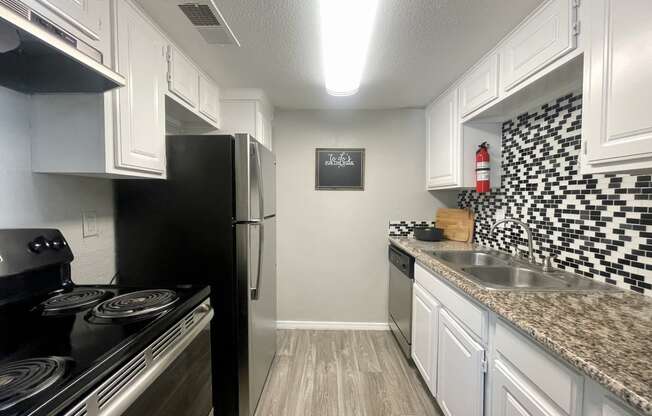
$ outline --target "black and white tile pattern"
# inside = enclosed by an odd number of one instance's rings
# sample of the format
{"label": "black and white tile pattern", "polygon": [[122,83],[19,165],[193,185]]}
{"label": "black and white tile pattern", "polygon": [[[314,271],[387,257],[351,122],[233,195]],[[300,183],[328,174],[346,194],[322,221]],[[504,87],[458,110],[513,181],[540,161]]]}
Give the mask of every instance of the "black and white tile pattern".
{"label": "black and white tile pattern", "polygon": [[556,266],[584,276],[597,279],[652,296],[652,180],[650,175],[605,174],[583,175],[579,172],[579,159],[581,144],[581,94],[570,94],[545,105],[533,112],[523,114],[503,124],[502,151],[502,175],[500,188],[486,194],[478,194],[474,191],[462,191],[458,196],[458,206],[475,210],[477,216],[475,238],[482,245],[513,252],[516,244],[521,251],[527,249],[522,231],[518,226],[510,224],[489,236],[490,226],[497,220],[497,210],[504,210],[506,217],[520,219],[532,227],[535,237],[535,255],[540,258],[544,254],[557,254]]}
{"label": "black and white tile pattern", "polygon": [[434,226],[434,221],[422,220],[424,221],[390,221],[389,226],[389,237],[413,237],[413,231],[415,227],[430,227]]}

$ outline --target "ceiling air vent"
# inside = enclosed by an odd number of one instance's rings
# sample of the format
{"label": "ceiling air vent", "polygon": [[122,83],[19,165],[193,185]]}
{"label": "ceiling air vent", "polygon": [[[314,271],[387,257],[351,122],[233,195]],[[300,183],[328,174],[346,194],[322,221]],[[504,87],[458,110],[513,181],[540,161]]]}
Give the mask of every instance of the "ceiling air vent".
{"label": "ceiling air vent", "polygon": [[192,2],[179,2],[178,7],[209,44],[214,44],[235,45],[240,46],[239,42],[223,18],[219,10],[212,0],[199,0]]}

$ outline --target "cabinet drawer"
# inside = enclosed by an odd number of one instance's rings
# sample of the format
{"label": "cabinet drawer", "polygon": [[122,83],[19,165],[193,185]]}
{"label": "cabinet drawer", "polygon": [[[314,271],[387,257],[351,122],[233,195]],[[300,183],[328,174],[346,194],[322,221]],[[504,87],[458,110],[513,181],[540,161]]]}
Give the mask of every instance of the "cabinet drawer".
{"label": "cabinet drawer", "polygon": [[196,108],[198,103],[199,96],[198,92],[199,82],[199,73],[191,62],[177,50],[173,47],[169,45],[168,54],[169,67],[168,70],[168,82],[169,90],[191,107]]}
{"label": "cabinet drawer", "polygon": [[432,274],[420,265],[416,263],[415,268],[415,280],[433,296],[461,322],[475,335],[480,339],[484,339],[487,317],[487,312],[460,293],[446,284],[438,277]]}
{"label": "cabinet drawer", "polygon": [[554,358],[503,322],[497,321],[494,343],[496,349],[512,366],[516,368],[526,377],[552,401],[558,405],[567,415],[576,416],[581,414],[581,393],[583,389],[583,378],[574,371]]}

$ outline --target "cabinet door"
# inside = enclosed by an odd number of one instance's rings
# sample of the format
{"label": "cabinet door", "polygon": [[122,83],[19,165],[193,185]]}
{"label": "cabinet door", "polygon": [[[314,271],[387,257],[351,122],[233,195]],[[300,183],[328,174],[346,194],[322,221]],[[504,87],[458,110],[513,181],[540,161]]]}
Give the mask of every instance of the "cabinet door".
{"label": "cabinet door", "polygon": [[169,46],[168,59],[168,86],[170,91],[176,96],[192,107],[196,109],[199,98],[199,72],[191,62],[173,46]]}
{"label": "cabinet door", "polygon": [[463,117],[498,98],[498,54],[495,53],[490,56],[470,73],[465,78],[461,83],[459,88],[460,92],[460,111]]}
{"label": "cabinet door", "polygon": [[100,39],[102,6],[99,0],[36,0],[41,4],[79,30],[91,39],[96,41]]}
{"label": "cabinet door", "polygon": [[255,138],[262,144],[267,147],[266,139],[265,122],[265,117],[261,112],[257,110],[256,113],[256,131]]}
{"label": "cabinet door", "polygon": [[482,416],[484,405],[484,381],[485,355],[483,347],[474,340],[445,310],[441,309],[439,313],[439,323],[437,371],[437,398],[442,410],[446,416]]}
{"label": "cabinet door", "polygon": [[457,187],[461,186],[460,179],[461,154],[460,149],[460,120],[458,110],[458,89],[454,89],[434,102],[427,111],[427,189],[433,189]]}
{"label": "cabinet door", "polygon": [[652,112],[648,109],[652,98],[652,56],[650,52],[652,33],[652,2],[648,0],[617,1],[613,0],[594,0],[587,3],[590,22],[589,37],[585,59],[585,82],[583,133],[587,161],[592,164],[602,164],[631,162],[640,163],[635,168],[652,168]]}
{"label": "cabinet door", "polygon": [[412,358],[416,366],[433,395],[437,396],[436,387],[437,331],[437,326],[439,306],[438,302],[422,288],[419,284],[415,283],[413,287],[412,335]]}
{"label": "cabinet door", "polygon": [[509,36],[501,50],[502,71],[501,75],[503,90],[509,91],[552,62],[575,48],[576,44],[573,25],[575,17],[572,0],[554,0],[542,7]]}
{"label": "cabinet door", "polygon": [[494,364],[494,371],[492,374],[492,416],[564,416],[564,414],[549,404],[545,403],[534,390],[517,375],[509,369],[509,367],[500,360],[496,360]]}
{"label": "cabinet door", "polygon": [[273,145],[272,132],[272,122],[270,118],[266,117],[265,118],[264,123],[265,135],[266,147],[270,150],[272,150]]}
{"label": "cabinet door", "polygon": [[219,91],[217,86],[210,80],[200,74],[199,77],[199,109],[200,113],[217,123],[219,120]]}
{"label": "cabinet door", "polygon": [[127,77],[127,86],[115,91],[117,96],[115,161],[116,167],[158,173],[163,173],[165,169],[165,115],[164,100],[165,78],[165,42],[161,35],[131,6],[124,1],[117,1],[117,60],[118,72]]}
{"label": "cabinet door", "polygon": [[639,413],[629,408],[613,395],[613,393],[609,392],[602,386],[591,380],[587,380],[586,386],[584,392],[584,399],[583,416],[634,416]]}

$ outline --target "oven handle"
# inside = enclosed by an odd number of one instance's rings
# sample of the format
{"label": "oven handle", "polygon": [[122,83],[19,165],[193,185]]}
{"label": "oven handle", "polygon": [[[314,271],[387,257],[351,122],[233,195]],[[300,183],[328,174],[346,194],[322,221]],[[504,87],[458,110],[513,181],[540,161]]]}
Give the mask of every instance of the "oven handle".
{"label": "oven handle", "polygon": [[[175,360],[209,324],[214,315],[213,309],[209,304],[205,303],[195,309],[192,314],[201,316],[196,324],[186,330],[181,339],[171,346],[168,351],[154,360],[152,355],[151,344],[143,351],[148,365],[144,371],[132,380],[118,393],[109,400],[103,409],[99,408],[97,393],[105,387],[103,383],[82,401],[86,404],[86,416],[118,416],[124,413],[146,390]],[[66,416],[78,414],[80,407],[75,406]],[[125,366],[130,366],[130,362]]]}

